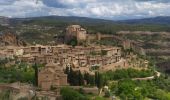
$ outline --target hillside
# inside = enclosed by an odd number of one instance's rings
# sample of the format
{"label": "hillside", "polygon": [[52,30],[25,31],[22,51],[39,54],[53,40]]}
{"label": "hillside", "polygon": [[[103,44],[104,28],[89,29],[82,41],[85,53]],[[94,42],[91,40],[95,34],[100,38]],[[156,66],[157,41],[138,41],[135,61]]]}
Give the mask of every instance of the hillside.
{"label": "hillside", "polygon": [[160,17],[141,19],[128,20],[118,21],[111,20],[97,19],[84,17],[80,17],[70,16],[69,17],[65,16],[43,16],[45,17],[40,17],[22,18],[13,18],[1,17],[0,20],[1,23],[0,24],[5,24],[3,23],[9,24],[15,27],[19,25],[42,25],[49,26],[62,27],[66,27],[67,25],[74,24],[79,24],[89,29],[90,32],[99,31],[105,33],[114,33],[118,31],[126,30],[135,31],[170,31],[170,17]]}
{"label": "hillside", "polygon": [[21,19],[16,18],[12,19],[10,19],[11,25],[13,25],[15,23],[16,26],[16,23],[23,24],[28,24],[32,25],[34,24],[50,26],[61,27],[66,27],[67,25],[74,24],[79,24],[89,29],[89,32],[94,32],[94,33],[98,31],[102,33],[106,33],[111,34],[115,33],[115,32],[124,30],[124,31],[128,30],[133,31],[170,31],[170,17],[160,17],[144,19],[140,19],[136,20],[137,19],[131,20],[119,21],[107,20],[101,19],[97,19],[82,17],[78,17],[70,16],[72,17],[60,16],[46,16],[44,17],[37,17]]}
{"label": "hillside", "polygon": [[[0,17],[0,31],[2,31],[6,30],[10,28],[11,30],[16,31],[17,35],[19,35],[22,39],[27,41],[31,43],[35,42],[36,43],[45,43],[54,42],[54,38],[57,34],[61,34],[65,33],[63,31],[68,25],[75,24],[79,24],[85,28],[88,32],[90,34],[94,34],[98,32],[100,32],[106,34],[114,34],[120,31],[155,31],[160,32],[165,31],[170,32],[170,24],[169,26],[170,17],[161,17],[142,19],[138,19],[121,21],[117,21],[100,19],[96,19],[84,17],[80,17],[70,16],[69,17],[65,16],[43,16],[45,17],[41,17],[21,18],[14,18]],[[9,26],[4,26],[4,24],[9,24]]]}
{"label": "hillside", "polygon": [[[114,34],[120,31],[152,31],[161,32],[163,31],[170,32],[170,24],[169,26],[170,17],[159,17],[143,19],[126,20],[122,21],[117,21],[100,19],[96,19],[84,17],[66,16],[43,16],[45,17],[41,17],[21,18],[14,18],[0,17],[0,31],[2,31],[6,30],[10,28],[11,30],[16,31],[17,35],[21,36],[22,39],[32,43],[33,42],[43,43],[47,41],[48,42],[52,42],[57,34],[63,34],[63,30],[69,25],[74,24],[79,24],[85,28],[88,32],[90,34],[94,34],[98,32],[100,32],[106,34]],[[5,24],[9,24],[9,27],[3,25]]]}

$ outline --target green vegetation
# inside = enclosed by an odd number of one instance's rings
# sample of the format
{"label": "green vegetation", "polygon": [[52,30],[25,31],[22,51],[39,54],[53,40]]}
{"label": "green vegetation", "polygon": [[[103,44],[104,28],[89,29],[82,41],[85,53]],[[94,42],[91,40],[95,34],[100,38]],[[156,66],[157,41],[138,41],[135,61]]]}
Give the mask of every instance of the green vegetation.
{"label": "green vegetation", "polygon": [[84,86],[82,85],[91,86],[96,86],[100,88],[103,88],[101,87],[105,84],[103,82],[106,80],[103,80],[103,75],[101,73],[97,72],[96,71],[95,75],[91,75],[87,73],[84,74],[84,75],[79,71],[73,71],[71,67],[69,71],[69,68],[67,67],[65,72],[68,76],[68,83],[69,81],[70,85],[77,86]]}
{"label": "green vegetation", "polygon": [[64,100],[91,100],[91,98],[92,96],[93,100],[106,100],[107,97],[113,96],[113,95],[120,98],[122,100],[132,100],[130,99],[137,100],[143,100],[148,98],[162,100],[170,100],[170,78],[168,78],[164,76],[158,77],[160,78],[156,78],[153,80],[147,80],[149,81],[141,80],[133,81],[130,79],[123,79],[118,81],[114,81],[105,84],[105,78],[103,75],[96,72],[95,77],[95,82],[98,87],[101,88],[105,85],[107,84],[109,86],[110,92],[106,91],[104,95],[106,97],[106,98],[105,98],[97,96],[94,96],[94,95],[89,97],[87,94],[82,94],[84,93],[80,91],[76,91],[72,89],[67,87],[62,89],[61,91],[62,95],[64,98]]}
{"label": "green vegetation", "polygon": [[68,26],[68,23],[64,21],[52,19],[46,18],[45,19],[41,18],[43,19],[39,18],[41,19],[37,19],[25,21],[24,20],[23,24],[32,25],[38,25],[49,26],[53,26],[61,28],[64,28],[67,24]]}
{"label": "green vegetation", "polygon": [[75,37],[69,41],[68,42],[67,44],[70,45],[74,46],[73,47],[77,45],[78,43],[77,42],[77,38]]}
{"label": "green vegetation", "polygon": [[129,69],[118,69],[114,71],[109,71],[102,74],[108,79],[106,80],[117,80],[129,78],[142,78],[152,76],[154,75],[154,71],[152,70],[138,70],[131,68],[127,68]]}
{"label": "green vegetation", "polygon": [[[153,70],[138,70],[130,68],[128,69],[120,69],[115,71],[111,71],[103,73],[96,72],[94,77],[93,77],[86,73],[83,76],[79,71],[77,72],[70,72],[73,73],[68,75],[72,76],[68,78],[71,83],[71,85],[75,85],[75,83],[80,83],[76,85],[81,85],[96,86],[100,89],[104,87],[106,85],[108,85],[111,91],[112,92],[106,91],[105,92],[104,96],[107,97],[113,96],[114,95],[118,97],[120,97],[121,100],[132,100],[130,99],[137,100],[143,100],[147,98],[157,99],[164,100],[170,100],[169,96],[170,88],[170,80],[167,76],[155,77],[155,79],[151,80],[146,80],[148,81],[142,80],[138,80],[134,81],[130,79],[133,78],[140,78],[152,76],[155,74]],[[100,97],[96,97],[96,99],[94,100],[105,100],[105,98]],[[86,80],[87,82],[87,84],[81,83],[80,80]],[[68,68],[67,71],[65,72],[68,72]],[[79,96],[82,97],[84,96]]]}
{"label": "green vegetation", "polygon": [[112,39],[103,39],[99,41],[98,40],[96,44],[103,45],[116,46],[118,45],[118,42]]}
{"label": "green vegetation", "polygon": [[12,59],[8,59],[6,58],[4,59],[0,59],[0,66],[3,66],[4,67],[6,63],[10,62],[8,61]]}
{"label": "green vegetation", "polygon": [[[119,69],[115,71],[109,71],[104,73],[100,73],[96,71],[95,74],[96,75],[91,75],[87,73],[86,72],[83,76],[80,71],[73,71],[71,67],[69,70],[68,66],[65,71],[65,72],[68,76],[68,82],[72,85],[77,86],[88,85],[92,86],[96,85],[97,87],[101,88],[105,85],[110,81],[114,80],[118,80],[134,78],[142,78],[147,77],[154,76],[154,74],[155,74],[153,70],[138,70],[130,68],[126,69]],[[84,81],[86,81],[86,85],[85,83]]]}
{"label": "green vegetation", "polygon": [[[19,63],[21,64],[14,65],[8,68],[2,67],[1,65],[0,70],[0,83],[10,83],[20,81],[20,82],[29,83],[36,85],[37,84],[36,82],[36,78],[35,71],[34,67],[31,66],[24,63]],[[40,67],[43,65],[38,65],[38,67]]]}
{"label": "green vegetation", "polygon": [[30,43],[31,44],[36,44],[34,43],[41,44],[48,44],[48,42],[54,41],[54,37],[53,39],[54,35],[52,35],[47,32],[47,33],[37,30],[33,29],[35,30],[27,30],[20,35],[22,39]]}
{"label": "green vegetation", "polygon": [[163,31],[170,31],[168,28],[169,26],[160,25],[146,24],[148,25],[144,24],[127,24],[119,23],[121,24],[109,23],[100,23],[102,24],[87,25],[89,24],[83,25],[82,23],[82,25],[87,27],[89,32],[93,32],[94,33],[99,32],[109,34],[113,34],[119,31],[156,31],[154,32],[158,31],[156,32]]}
{"label": "green vegetation", "polygon": [[62,96],[64,100],[90,100],[88,97],[80,93],[79,92],[67,87],[63,88],[62,87],[61,91],[60,91]]}
{"label": "green vegetation", "polygon": [[0,68],[0,82],[3,83],[10,83],[18,81],[23,82],[34,83],[34,70],[31,68],[27,69],[29,68],[25,68],[28,66],[21,66],[23,67],[19,66],[18,65],[18,69],[17,67],[5,68]]}
{"label": "green vegetation", "polygon": [[108,100],[105,98],[100,96],[96,96],[93,100]]}
{"label": "green vegetation", "polygon": [[34,70],[34,78],[35,78],[34,82],[35,86],[38,86],[38,67],[41,67],[39,66],[35,63],[36,64],[32,66]]}
{"label": "green vegetation", "polygon": [[92,75],[87,74],[89,73],[85,73],[84,75],[79,71],[73,71],[71,67],[69,70],[68,66],[65,71],[65,72],[68,76],[68,81],[70,84],[71,85],[76,86],[80,86],[85,85],[84,79],[87,83],[88,84],[89,84],[93,86],[94,86],[95,82],[94,80],[95,80],[94,76]]}
{"label": "green vegetation", "polygon": [[[137,100],[144,100],[145,98],[149,98],[161,100],[170,100],[169,96],[170,96],[169,94],[170,90],[169,91],[170,86],[170,82],[169,81],[168,83],[169,79],[165,79],[164,77],[159,77],[161,78],[155,78],[154,80],[144,81],[133,81],[129,79],[121,80],[117,83],[111,83],[110,87],[113,94],[113,95],[117,95],[118,96],[123,100],[132,100],[130,99]],[[161,87],[164,86],[164,88]],[[166,90],[165,88],[166,86]]]}
{"label": "green vegetation", "polygon": [[75,90],[71,88],[67,87],[65,87],[60,90],[62,91],[60,91],[63,98],[63,100],[109,100],[103,97],[91,94],[85,94],[79,90]]}

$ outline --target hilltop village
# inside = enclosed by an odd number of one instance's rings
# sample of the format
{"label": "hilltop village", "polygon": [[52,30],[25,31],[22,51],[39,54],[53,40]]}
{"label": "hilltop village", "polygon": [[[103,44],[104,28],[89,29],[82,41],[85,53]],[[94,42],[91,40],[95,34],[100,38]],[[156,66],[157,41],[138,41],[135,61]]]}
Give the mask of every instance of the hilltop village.
{"label": "hilltop village", "polygon": [[[29,65],[35,65],[40,64],[44,66],[37,69],[37,86],[39,89],[39,91],[35,90],[35,88],[29,85],[22,85],[22,83],[9,84],[5,84],[0,85],[0,89],[4,89],[8,88],[17,90],[13,92],[20,92],[32,95],[28,97],[30,97],[35,95],[40,98],[44,96],[51,98],[55,98],[62,99],[60,92],[61,87],[70,86],[75,89],[82,88],[82,87],[71,86],[71,85],[68,81],[69,75],[65,71],[66,69],[70,69],[74,71],[78,71],[83,74],[87,74],[94,76],[97,71],[103,73],[109,71],[113,71],[119,69],[125,69],[132,68],[140,70],[148,69],[148,64],[149,64],[148,60],[137,57],[139,55],[127,50],[132,50],[141,54],[141,55],[145,55],[144,50],[134,42],[129,40],[124,40],[117,36],[98,33],[96,35],[92,34],[87,34],[87,31],[79,25],[69,25],[65,30],[66,34],[65,34],[64,38],[59,36],[57,38],[57,45],[42,45],[38,44],[25,46],[5,46],[0,47],[0,55],[1,59],[9,59],[8,63],[3,64],[5,67],[9,67],[18,63],[25,63]],[[99,41],[106,38],[115,39],[120,46],[113,46],[94,44],[93,41]],[[82,89],[88,93],[93,93],[98,94],[99,91],[97,87],[84,87]],[[25,88],[25,92],[21,89],[25,86],[30,88]],[[24,42],[18,42],[15,39],[16,45]],[[72,45],[66,45],[68,43],[74,44]],[[29,90],[32,90],[31,94],[30,94]],[[3,41],[6,41],[2,36]],[[56,89],[53,91],[52,87]],[[7,39],[11,38],[9,36]],[[75,44],[74,42],[76,42],[76,46]]]}
{"label": "hilltop village", "polygon": [[[68,80],[68,75],[63,71],[67,68],[71,69],[75,71],[79,71],[83,74],[87,73],[90,75],[95,75],[96,70],[100,72],[106,72],[106,71],[119,69],[132,67],[137,68],[147,69],[148,65],[148,61],[146,60],[135,60],[137,61],[132,63],[132,59],[137,59],[137,55],[130,53],[125,54],[125,52],[123,52],[121,47],[116,46],[96,45],[90,43],[95,40],[99,41],[103,38],[111,38],[115,39],[122,45],[124,49],[128,49],[132,47],[136,47],[134,46],[128,41],[127,40],[123,41],[119,38],[115,36],[109,35],[105,35],[98,33],[95,35],[87,34],[87,31],[79,25],[71,25],[66,28],[66,34],[63,40],[59,36],[57,41],[58,45],[53,46],[39,45],[39,44],[27,46],[6,46],[1,48],[0,55],[1,59],[14,59],[5,64],[6,68],[16,63],[26,63],[30,65],[39,64],[43,64],[44,66],[43,68],[39,68],[38,71],[38,75],[37,83],[38,81],[38,86],[42,91],[38,92],[34,91],[38,97],[39,96],[47,96],[53,98],[60,98],[60,94],[59,91],[61,87],[65,86],[69,86],[70,83],[66,80]],[[1,45],[5,45],[5,43],[11,44],[5,41],[9,40],[11,41],[17,45],[19,43],[21,44],[22,42],[17,42],[16,37],[11,34],[7,34],[8,37],[2,36],[2,39],[4,44],[1,43]],[[15,89],[19,92],[22,92],[21,88],[16,88],[16,87],[21,87],[20,83],[14,85],[5,85],[5,87],[10,87]],[[62,43],[64,42],[68,43],[72,41],[72,39],[76,41],[78,45],[77,46],[73,46],[64,44]],[[98,89],[94,87],[89,90],[85,90],[91,92],[98,93]],[[58,89],[56,92],[44,92],[51,90],[51,87],[54,87]],[[29,87],[32,91],[33,87]],[[13,86],[17,86],[15,87],[11,87]],[[2,87],[4,87],[3,84]]]}

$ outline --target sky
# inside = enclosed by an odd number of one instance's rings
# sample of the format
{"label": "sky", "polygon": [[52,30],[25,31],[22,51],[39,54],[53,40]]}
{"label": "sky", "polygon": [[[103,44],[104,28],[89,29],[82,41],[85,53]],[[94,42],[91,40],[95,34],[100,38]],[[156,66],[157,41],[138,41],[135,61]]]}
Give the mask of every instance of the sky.
{"label": "sky", "polygon": [[13,17],[18,17],[23,18],[27,17],[46,16],[56,15],[57,16],[76,16],[85,17],[96,18],[107,19],[116,20],[135,19],[144,18],[160,16],[170,16],[170,0],[0,0],[0,16]]}

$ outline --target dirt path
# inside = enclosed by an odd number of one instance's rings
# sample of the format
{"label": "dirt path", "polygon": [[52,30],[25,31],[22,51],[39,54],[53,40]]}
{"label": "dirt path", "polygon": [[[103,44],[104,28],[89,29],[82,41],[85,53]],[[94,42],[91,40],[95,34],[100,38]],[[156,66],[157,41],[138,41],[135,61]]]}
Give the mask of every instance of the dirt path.
{"label": "dirt path", "polygon": [[[153,76],[141,78],[132,78],[132,80],[150,80],[154,79],[155,76],[153,74]],[[157,77],[160,77],[161,73],[157,71],[155,71]]]}

